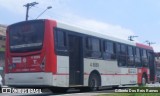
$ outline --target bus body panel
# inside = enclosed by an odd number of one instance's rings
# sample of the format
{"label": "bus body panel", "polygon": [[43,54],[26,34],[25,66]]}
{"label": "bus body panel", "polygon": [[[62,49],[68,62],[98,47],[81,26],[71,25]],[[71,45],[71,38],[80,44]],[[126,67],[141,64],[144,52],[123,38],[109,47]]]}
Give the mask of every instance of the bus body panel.
{"label": "bus body panel", "polygon": [[[9,49],[9,45],[7,47],[8,50],[7,51],[8,55],[6,65],[7,65],[6,69],[7,73],[10,72],[8,73],[25,72],[35,72],[44,71],[41,67],[44,57],[45,49],[45,48],[45,39],[42,41],[43,45],[41,50],[32,51],[32,52],[29,51],[25,52],[26,48],[23,53],[21,52],[16,52],[18,51],[11,52],[11,51],[12,46],[11,45]],[[13,36],[13,32],[15,37],[12,36],[12,39],[17,38],[21,38],[17,35],[21,34],[19,33],[23,34],[22,30],[26,30],[25,34],[29,34],[33,32],[32,31],[35,32],[42,31],[42,35],[43,33],[45,37],[45,32],[43,32],[43,30],[34,29],[34,25],[35,27],[37,23],[38,25],[38,22],[36,22],[32,21],[34,22],[24,23],[25,22],[15,24],[8,27],[8,31],[12,31],[12,34]],[[24,45],[31,46],[31,44],[32,44],[33,47],[33,43],[26,44],[24,44],[26,43],[21,41],[22,44],[23,42],[23,47],[22,45],[15,45],[15,49],[16,47],[19,48],[17,47],[23,48],[24,46]],[[7,42],[10,42],[7,44],[10,44],[12,42],[8,39],[11,39],[11,37],[9,38],[7,38]],[[6,32],[8,33],[8,37],[12,35],[9,34],[9,32]],[[22,26],[22,28],[18,27],[21,26]],[[42,24],[44,25],[46,24]],[[42,26],[44,27],[46,26]],[[41,29],[43,29],[42,27]],[[31,30],[29,31],[27,30]],[[29,25],[29,28],[28,27]],[[35,34],[34,35],[35,37]]]}
{"label": "bus body panel", "polygon": [[27,86],[31,85],[29,86],[40,85],[44,85],[42,86],[47,85],[45,86],[53,85],[53,78],[52,73],[37,72],[39,73],[35,72],[37,73],[11,73],[5,74],[5,81],[7,82],[4,82],[8,85],[20,85],[18,86],[22,85],[20,86],[24,85],[22,86],[29,85]]}
{"label": "bus body panel", "polygon": [[57,78],[57,83],[58,81],[57,87],[59,84],[64,86],[65,87],[69,87],[69,57],[67,56],[57,56],[57,76],[59,76],[59,78]]}
{"label": "bus body panel", "polygon": [[[84,74],[89,75],[92,71],[96,70],[101,74],[102,86],[116,85],[135,84],[137,83],[137,68],[128,68],[118,67],[117,62],[116,60],[109,60],[111,61],[103,60],[99,60],[89,59],[85,58],[84,61],[84,66],[85,64],[84,70]],[[88,86],[88,79],[86,79],[90,77],[86,76],[85,75],[84,82],[85,82],[84,85],[87,86]]]}
{"label": "bus body panel", "polygon": [[[61,74],[54,74],[54,75],[50,72],[51,73],[43,72],[37,72],[35,73],[11,73],[5,74],[5,81],[6,85],[12,86],[31,87],[37,86],[41,87],[45,86],[44,87],[54,86],[65,87],[69,87],[68,82],[66,82],[67,75]],[[19,78],[22,77],[24,78]]]}
{"label": "bus body panel", "polygon": [[138,73],[137,78],[138,84],[141,84],[142,80],[142,77],[145,73],[147,75],[147,79],[150,84],[150,73],[148,68],[138,68]]}
{"label": "bus body panel", "polygon": [[45,68],[46,72],[53,72],[51,73],[56,74],[57,70],[57,57],[55,53],[55,46],[54,42],[55,44],[54,39],[54,32],[53,28],[56,27],[56,21],[52,21],[46,20],[45,31],[46,35],[45,36],[45,41],[46,53],[45,51],[46,59],[46,70]]}
{"label": "bus body panel", "polygon": [[[71,84],[70,72],[71,65],[70,67],[71,56],[67,54],[68,55],[60,55],[55,52],[57,52],[55,40],[56,31],[55,28],[61,28],[66,30],[67,31],[73,31],[71,32],[66,33],[66,39],[70,38],[67,42],[68,45],[70,44],[69,40],[79,40],[79,46],[84,49],[85,44],[82,44],[85,42],[85,38],[88,36],[94,36],[101,39],[102,40],[107,39],[105,40],[110,40],[116,43],[120,43],[125,44],[129,46],[147,49],[148,50],[152,50],[152,48],[131,42],[129,42],[108,36],[105,36],[101,34],[90,31],[85,30],[64,24],[51,20],[43,20],[45,21],[44,30],[44,38],[43,45],[42,49],[38,51],[19,53],[12,53],[10,52],[9,43],[9,31],[7,31],[6,46],[7,44],[6,51],[6,67],[5,72],[6,70],[5,78],[7,86],[8,85],[17,85],[22,86],[29,85],[33,86],[38,85],[62,87],[86,86],[88,86],[90,73],[91,74],[95,69],[100,75],[101,81],[101,86],[123,85],[130,84],[138,84],[142,82],[142,77],[143,73],[147,73],[147,77],[148,79],[150,74],[149,72],[149,68],[145,67],[139,67],[141,68],[135,67],[120,66],[118,65],[118,61],[117,59],[113,60],[107,60],[100,58],[96,59],[92,58],[88,58],[84,57],[85,49],[80,50],[81,54],[80,54],[83,59],[82,61],[83,69],[81,70],[83,81],[76,85],[77,84]],[[22,66],[26,64],[19,64],[20,67],[10,71],[9,66],[10,64],[18,62],[17,60],[21,61],[22,62],[27,61],[27,68],[24,66]],[[35,62],[39,64],[33,71],[33,66]],[[68,48],[69,47],[71,46],[68,46],[66,50],[68,53],[72,51]],[[39,66],[43,64],[44,63],[43,69]],[[79,72],[79,70],[78,70],[74,72]],[[19,77],[24,77],[22,78],[17,78]],[[72,42],[72,44],[76,44],[74,43]],[[77,39],[74,38],[79,38]],[[18,71],[15,70],[20,70]]]}
{"label": "bus body panel", "polygon": [[57,28],[63,28],[61,29],[71,30],[72,32],[76,32],[89,35],[92,36],[98,37],[106,39],[117,42],[119,42],[130,45],[135,46],[136,46],[136,44],[132,42],[129,42],[125,40],[114,37],[112,37],[108,35],[105,34],[105,35],[95,31],[90,31],[86,29],[82,28],[78,26],[72,25],[74,24],[69,25],[64,23],[58,22],[57,23]]}
{"label": "bus body panel", "polygon": [[122,85],[129,84],[136,84],[137,82],[137,68],[120,68],[121,70],[121,75],[120,73],[121,77],[121,83]]}

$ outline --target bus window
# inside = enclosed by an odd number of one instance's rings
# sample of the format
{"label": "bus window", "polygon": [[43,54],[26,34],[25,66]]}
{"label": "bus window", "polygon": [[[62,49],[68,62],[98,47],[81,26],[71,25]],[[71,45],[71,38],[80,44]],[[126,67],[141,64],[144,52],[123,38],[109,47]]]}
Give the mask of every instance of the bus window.
{"label": "bus window", "polygon": [[129,46],[128,47],[128,56],[127,60],[128,58],[127,62],[128,66],[134,66],[134,52],[133,47]]}
{"label": "bus window", "polygon": [[121,45],[121,55],[126,55],[127,51],[126,50],[126,46],[122,44]]}
{"label": "bus window", "polygon": [[59,47],[63,47],[67,45],[66,44],[65,40],[66,42],[65,37],[65,33],[62,31],[57,31],[57,35],[56,33],[57,37],[57,44]]}
{"label": "bus window", "polygon": [[126,54],[127,56],[126,52],[127,54],[126,49],[126,45],[122,44],[118,44],[117,42],[116,46],[116,50],[118,62],[119,67],[120,66],[126,66]]}
{"label": "bus window", "polygon": [[99,49],[101,49],[100,45],[101,47],[100,43],[101,44],[99,39],[95,38],[91,37],[93,38],[89,37],[87,38],[86,39],[86,45],[87,51],[86,49],[87,52],[86,53],[87,57],[96,58],[100,58],[101,56],[101,50]]}
{"label": "bus window", "polygon": [[120,44],[116,43],[116,52],[118,56],[120,53]]}
{"label": "bus window", "polygon": [[118,66],[121,66],[119,60],[120,62],[120,44],[118,43],[116,43],[116,57],[118,62]]}
{"label": "bus window", "polygon": [[92,38],[91,44],[92,46],[92,51],[96,51],[100,52],[100,40],[95,38]]}
{"label": "bus window", "polygon": [[65,55],[63,54],[66,54],[67,50],[66,39],[66,32],[63,30],[59,29],[55,29],[55,38],[56,50],[59,55],[61,54]]}
{"label": "bus window", "polygon": [[10,51],[13,52],[27,52],[39,50],[41,49],[43,45],[44,31],[44,22],[42,21],[37,21],[38,22],[21,23],[23,24],[12,25],[9,29],[9,33]]}
{"label": "bus window", "polygon": [[104,48],[104,52],[103,55],[104,59],[117,59],[115,57],[114,44],[113,42],[109,41],[104,41],[103,44]]}
{"label": "bus window", "polygon": [[147,50],[144,50],[143,48],[142,53],[142,64],[144,67],[148,67],[148,61]]}
{"label": "bus window", "polygon": [[92,50],[92,44],[91,46],[92,42],[91,44],[91,38],[86,38],[86,46],[87,50]]}
{"label": "bus window", "polygon": [[120,66],[126,66],[126,54],[127,56],[126,52],[127,54],[126,45],[122,44],[121,44],[121,48],[119,61]]}
{"label": "bus window", "polygon": [[140,49],[138,48],[136,48],[135,53],[135,64],[137,67],[141,67],[141,65],[142,67],[141,62]]}

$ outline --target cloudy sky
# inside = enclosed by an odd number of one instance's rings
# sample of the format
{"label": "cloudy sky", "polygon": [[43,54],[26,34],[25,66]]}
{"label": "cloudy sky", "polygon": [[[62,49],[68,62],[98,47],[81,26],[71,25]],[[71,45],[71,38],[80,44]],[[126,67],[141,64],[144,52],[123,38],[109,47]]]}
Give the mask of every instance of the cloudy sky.
{"label": "cloudy sky", "polygon": [[140,42],[143,43],[147,40],[156,44],[151,45],[154,47],[155,51],[160,52],[160,40],[159,36],[160,32],[160,0],[0,0],[0,24],[4,24],[8,25],[17,22],[26,20],[25,19],[26,9],[23,5],[27,3],[35,2],[35,1],[39,3],[40,4],[35,5],[35,7],[30,8],[29,13],[29,19],[34,19],[49,6],[52,6],[52,9],[47,10],[39,19],[45,18],[58,20],[59,21],[67,23],[72,25],[81,27],[89,30],[93,30],[102,34],[105,34],[127,40],[129,35],[135,35],[139,37],[137,39],[136,37],[136,42]]}

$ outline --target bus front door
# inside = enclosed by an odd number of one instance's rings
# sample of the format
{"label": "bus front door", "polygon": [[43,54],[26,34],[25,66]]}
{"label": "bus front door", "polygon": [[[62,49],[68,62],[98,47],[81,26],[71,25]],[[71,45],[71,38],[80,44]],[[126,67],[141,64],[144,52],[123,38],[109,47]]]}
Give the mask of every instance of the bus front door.
{"label": "bus front door", "polygon": [[149,52],[149,62],[150,76],[150,81],[154,82],[155,81],[156,71],[155,58],[154,60],[155,57],[153,52]]}

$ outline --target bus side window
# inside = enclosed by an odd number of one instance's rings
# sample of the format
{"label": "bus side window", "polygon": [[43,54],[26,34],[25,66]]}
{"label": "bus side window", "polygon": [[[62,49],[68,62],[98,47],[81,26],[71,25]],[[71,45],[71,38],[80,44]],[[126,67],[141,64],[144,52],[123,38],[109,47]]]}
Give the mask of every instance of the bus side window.
{"label": "bus side window", "polygon": [[63,30],[59,29],[55,29],[55,40],[56,50],[60,52],[60,53],[65,52],[66,52],[67,49],[66,44],[66,32]]}
{"label": "bus side window", "polygon": [[127,52],[126,45],[117,43],[116,46],[116,51],[118,63],[118,66],[122,66],[122,67],[126,66],[126,62]]}
{"label": "bus side window", "polygon": [[115,47],[116,53],[116,57],[118,62],[118,66],[121,66],[119,60],[120,62],[120,44],[118,43],[117,42]]}
{"label": "bus side window", "polygon": [[101,46],[100,39],[99,39],[92,37],[87,37],[86,40],[86,55],[87,57],[96,58],[101,58]]}
{"label": "bus side window", "polygon": [[86,40],[86,46],[87,50],[92,50],[91,39],[92,38],[87,37]]}
{"label": "bus side window", "polygon": [[143,49],[142,50],[142,64],[144,67],[148,67],[148,59],[147,50]]}
{"label": "bus side window", "polygon": [[104,47],[103,50],[104,48],[103,52],[104,50],[103,54],[103,58],[106,59],[110,60],[115,59],[116,59],[115,52],[115,47],[114,49],[115,45],[114,47],[115,44],[113,42],[109,41],[104,41],[103,44]]}
{"label": "bus side window", "polygon": [[126,66],[126,61],[127,57],[126,59],[127,53],[127,49],[126,45],[122,44],[121,43],[121,48],[119,61],[119,65],[122,66]]}
{"label": "bus side window", "polygon": [[119,55],[120,55],[120,44],[118,43],[116,43],[116,54]]}
{"label": "bus side window", "polygon": [[138,67],[142,67],[141,60],[140,50],[141,49],[137,48],[135,50],[135,65]]}
{"label": "bus side window", "polygon": [[128,66],[133,66],[131,67],[135,66],[134,61],[134,48],[132,46],[128,46],[128,55],[127,62]]}

